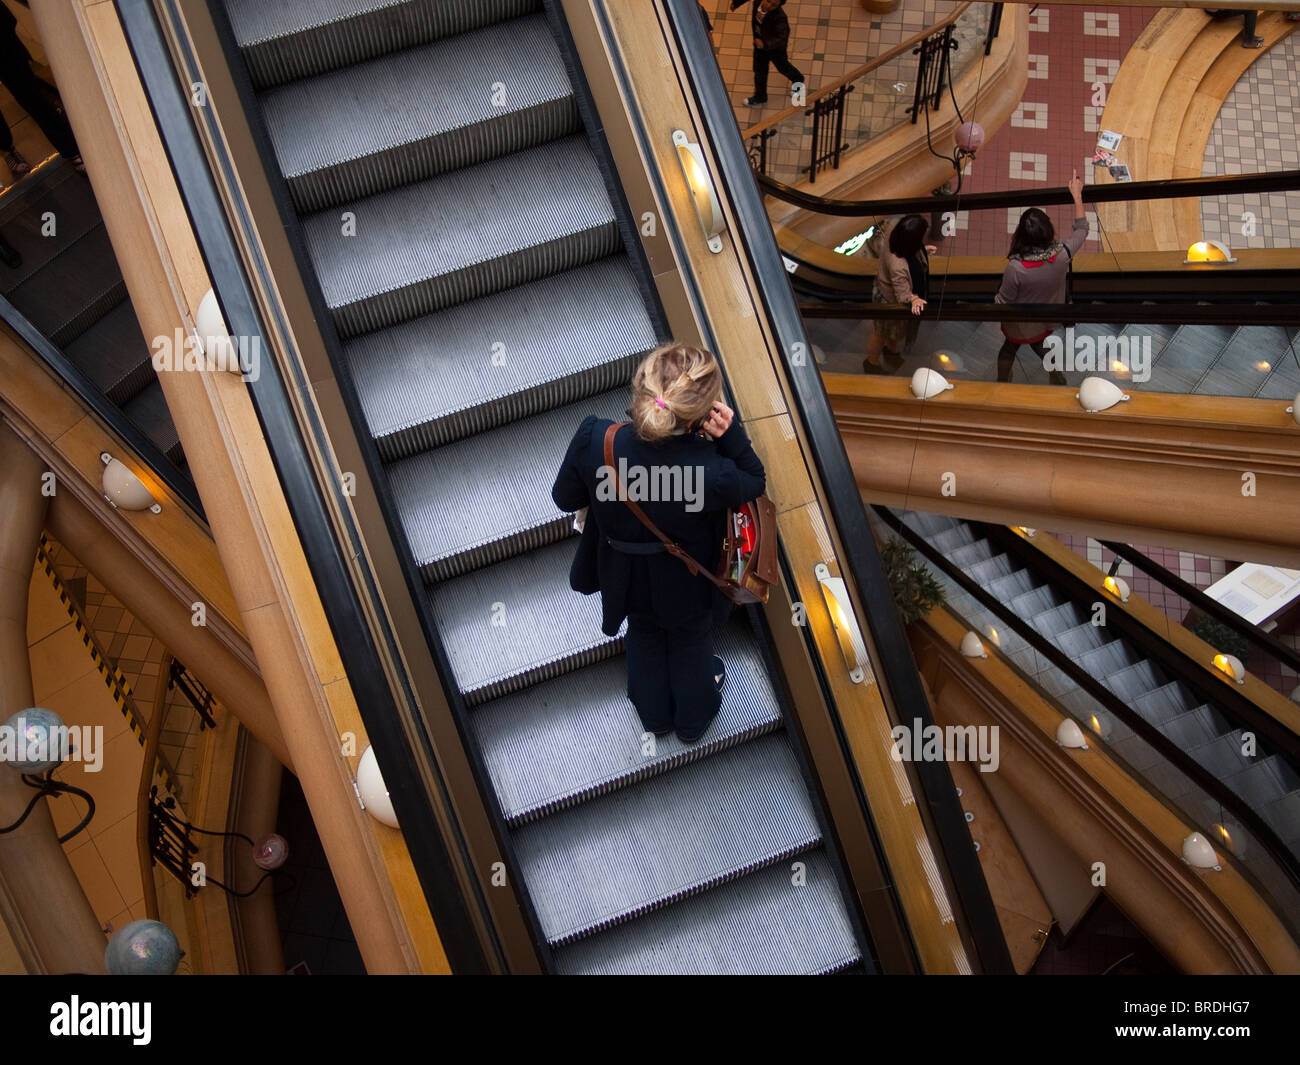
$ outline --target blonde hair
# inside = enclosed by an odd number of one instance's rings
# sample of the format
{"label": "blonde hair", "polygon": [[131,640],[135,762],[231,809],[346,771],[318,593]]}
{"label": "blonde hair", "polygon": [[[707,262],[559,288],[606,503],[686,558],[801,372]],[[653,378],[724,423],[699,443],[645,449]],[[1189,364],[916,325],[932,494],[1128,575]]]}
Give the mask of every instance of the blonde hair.
{"label": "blonde hair", "polygon": [[718,362],[710,352],[675,342],[662,345],[648,353],[635,371],[632,381],[633,398],[631,412],[636,433],[643,441],[654,442],[668,438],[680,427],[707,418],[715,401],[722,397],[722,380]]}

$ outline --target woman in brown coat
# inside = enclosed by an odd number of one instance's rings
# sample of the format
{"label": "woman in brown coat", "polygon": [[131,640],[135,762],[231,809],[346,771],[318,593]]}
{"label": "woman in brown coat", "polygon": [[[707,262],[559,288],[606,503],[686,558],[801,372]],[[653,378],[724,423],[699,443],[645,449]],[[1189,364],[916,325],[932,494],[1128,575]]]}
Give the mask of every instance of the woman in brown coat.
{"label": "woman in brown coat", "polygon": [[[936,246],[924,244],[929,224],[922,215],[908,214],[899,219],[889,232],[887,246],[881,253],[876,278],[873,285],[872,301],[878,303],[906,304],[916,316],[925,308],[928,296],[929,256],[937,251]],[[875,322],[868,343],[863,368],[866,373],[894,372],[902,362],[901,352],[908,341],[910,321],[884,320]],[[882,366],[882,351],[887,362]]]}
{"label": "woman in brown coat", "polygon": [[[1088,226],[1082,202],[1082,182],[1076,169],[1068,186],[1074,202],[1074,222],[1070,233],[1064,242],[1057,242],[1050,217],[1037,208],[1028,209],[1022,214],[1013,238],[1001,285],[994,302],[1005,304],[1066,303],[1068,274],[1071,260],[1088,236]],[[997,355],[998,381],[1010,381],[1014,359],[1021,345],[1026,344],[1042,359],[1046,356],[1045,339],[1061,325],[1054,323],[1003,322],[1001,326],[1005,341]],[[1062,371],[1051,371],[1052,384],[1065,385],[1067,381]]]}

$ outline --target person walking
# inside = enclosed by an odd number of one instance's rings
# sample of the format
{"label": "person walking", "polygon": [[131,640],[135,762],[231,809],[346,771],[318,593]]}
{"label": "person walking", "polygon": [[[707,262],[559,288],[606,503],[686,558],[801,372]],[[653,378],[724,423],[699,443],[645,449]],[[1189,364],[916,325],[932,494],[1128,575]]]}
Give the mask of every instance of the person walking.
{"label": "person walking", "polygon": [[[582,534],[569,577],[574,591],[602,596],[602,632],[613,637],[626,618],[627,692],[645,731],[662,737],[673,731],[684,744],[698,742],[720,710],[726,667],[713,653],[712,629],[726,619],[732,604],[703,574],[695,574],[643,525],[626,501],[632,498],[660,530],[710,573],[720,561],[726,510],[756,499],[765,489],[765,471],[734,411],[723,401],[721,371],[713,354],[684,344],[670,342],[648,353],[632,377],[631,421],[613,433],[613,465],[605,465],[605,439],[614,422],[589,416],[580,424],[569,445],[551,492],[560,509],[579,514]],[[633,489],[632,483],[679,486],[669,499]]]}
{"label": "person walking", "polygon": [[[1087,238],[1089,229],[1082,201],[1082,181],[1076,169],[1068,185],[1073,200],[1074,219],[1071,231],[1064,242],[1057,241],[1052,221],[1041,209],[1031,207],[1022,213],[1013,237],[1003,278],[994,301],[1001,304],[1066,303],[1068,275],[1072,258]],[[1010,382],[1015,359],[1021,345],[1028,344],[1041,360],[1046,356],[1045,339],[1061,325],[1053,323],[1002,322],[1001,329],[1005,340],[997,356],[997,379],[1001,382]],[[1049,373],[1052,384],[1063,385],[1068,383],[1063,371],[1053,370]]]}
{"label": "person walking", "polygon": [[[794,85],[804,83],[804,76],[789,60],[787,52],[790,35],[789,19],[783,10],[786,0],[754,0],[752,15],[754,94],[745,101],[748,106],[757,106],[767,103],[767,86],[769,67],[773,66]],[[735,10],[750,0],[731,0],[731,10]]]}
{"label": "person walking", "polygon": [[[17,20],[7,7],[0,4],[0,80],[27,114],[34,120],[56,150],[79,169],[83,169],[82,159],[72,130],[65,116],[47,101],[41,84],[30,68],[31,57],[17,35]],[[0,115],[0,153],[14,178],[18,178],[31,171],[30,163],[18,152],[8,123]]]}
{"label": "person walking", "polygon": [[[890,229],[886,247],[882,250],[872,292],[872,302],[908,305],[914,315],[919,315],[927,304],[929,283],[929,255],[937,252],[937,246],[924,243],[930,227],[928,221],[920,214],[909,214],[900,218]],[[902,364],[902,351],[915,339],[916,322],[910,320],[882,320],[874,322],[863,364],[866,373],[892,373]]]}

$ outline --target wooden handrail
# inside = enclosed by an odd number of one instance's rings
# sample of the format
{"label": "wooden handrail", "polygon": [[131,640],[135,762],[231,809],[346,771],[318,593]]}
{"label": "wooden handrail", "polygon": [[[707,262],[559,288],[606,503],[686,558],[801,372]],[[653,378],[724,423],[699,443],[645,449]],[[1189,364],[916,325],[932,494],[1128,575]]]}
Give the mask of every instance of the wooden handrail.
{"label": "wooden handrail", "polygon": [[789,107],[763,122],[742,131],[742,139],[746,140],[802,112],[806,112],[819,99],[860,78],[886,63],[912,49],[933,34],[954,23],[972,4],[973,0],[966,0],[947,16],[932,26],[922,30],[897,45],[807,97],[803,105]]}

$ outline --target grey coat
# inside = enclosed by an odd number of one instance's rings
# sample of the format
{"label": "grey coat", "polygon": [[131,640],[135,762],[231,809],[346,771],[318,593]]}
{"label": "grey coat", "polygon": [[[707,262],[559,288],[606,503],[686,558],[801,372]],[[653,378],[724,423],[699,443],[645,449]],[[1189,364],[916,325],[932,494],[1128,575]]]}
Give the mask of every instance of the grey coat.
{"label": "grey coat", "polygon": [[[1047,248],[1009,260],[994,302],[1008,304],[1041,304],[1066,302],[1069,262],[1088,237],[1089,226],[1085,216],[1075,219],[1070,233],[1063,242],[1055,242]],[[1038,343],[1062,326],[1057,323],[1003,322],[1001,326],[1002,332],[1010,341],[1021,343]]]}

